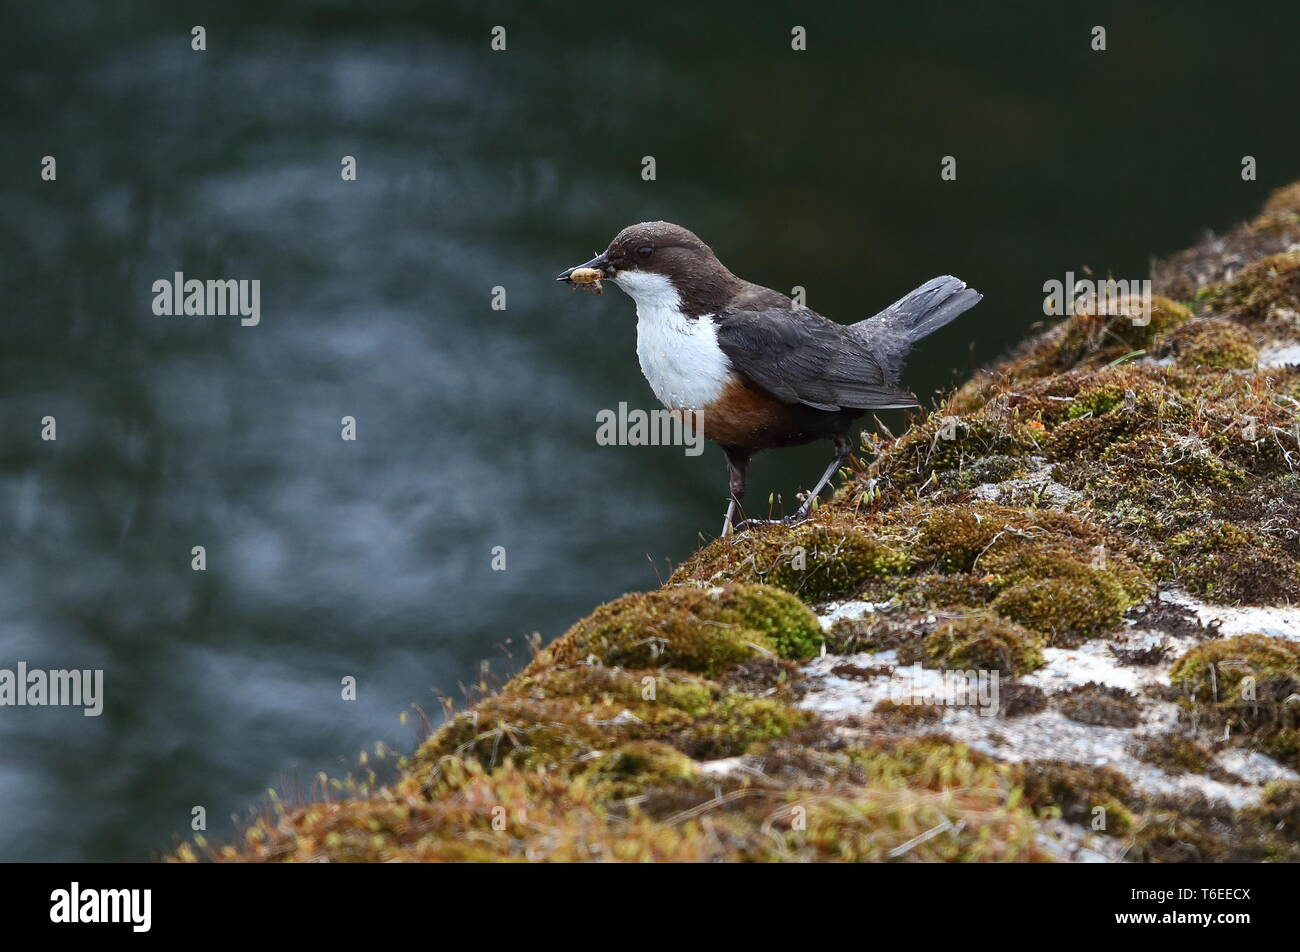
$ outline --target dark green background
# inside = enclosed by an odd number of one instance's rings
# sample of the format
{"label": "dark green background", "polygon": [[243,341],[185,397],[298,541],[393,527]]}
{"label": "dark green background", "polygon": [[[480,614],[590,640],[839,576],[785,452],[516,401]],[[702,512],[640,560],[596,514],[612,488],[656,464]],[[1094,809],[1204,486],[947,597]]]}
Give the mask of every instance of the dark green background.
{"label": "dark green background", "polygon": [[[1019,339],[1041,315],[1042,282],[1087,267],[1122,278],[1146,276],[1148,259],[1252,214],[1270,188],[1300,177],[1295,11],[1179,3],[1129,10],[1104,6],[867,4],[511,4],[144,3],[14,4],[5,12],[0,157],[0,665],[104,667],[109,698],[98,720],[68,709],[0,709],[0,859],[148,859],[188,829],[191,806],[205,804],[214,838],[269,785],[340,771],[376,739],[411,748],[398,712],[474,680],[481,658],[508,672],[530,631],[551,638],[600,600],[653,584],[719,524],[725,493],[720,453],[690,460],[677,449],[598,447],[594,438],[597,409],[654,404],[635,362],[633,305],[614,288],[601,299],[568,292],[552,276],[592,255],[625,223],[663,217],[694,228],[738,274],[781,289],[805,285],[810,306],[840,321],[859,320],[936,273],[956,273],[987,294],[977,309],[924,344],[908,380],[927,399]],[[179,269],[196,278],[261,278],[263,322],[153,316],[151,282]],[[752,472],[755,499],[807,485],[825,463],[825,447],[760,458]],[[339,678],[358,678],[360,701],[339,701]],[[789,50],[793,24],[809,28],[809,52]],[[1089,51],[1090,27],[1108,27],[1109,51]],[[58,417],[58,443],[39,441],[39,419]],[[358,417],[358,443],[338,439],[342,415]],[[1260,182],[1241,182],[1242,155],[1258,157]],[[489,52],[489,29],[507,26],[508,52]],[[958,181],[939,181],[940,156],[958,157]],[[208,28],[208,52],[190,52],[191,25]],[[190,548],[207,546],[207,574],[189,571]],[[38,179],[42,155],[58,157],[58,182]],[[358,157],[359,181],[339,180],[342,155]],[[508,288],[508,311],[488,308],[493,285]],[[641,156],[657,157],[658,181],[640,180]],[[494,545],[507,547],[508,572],[489,570]]]}

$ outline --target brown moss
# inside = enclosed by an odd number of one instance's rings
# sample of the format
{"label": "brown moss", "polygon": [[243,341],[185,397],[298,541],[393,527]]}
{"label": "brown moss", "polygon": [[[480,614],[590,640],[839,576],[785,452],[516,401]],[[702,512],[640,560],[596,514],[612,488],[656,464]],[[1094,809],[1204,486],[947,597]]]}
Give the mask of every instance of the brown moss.
{"label": "brown moss", "polygon": [[1068,718],[1085,724],[1121,728],[1132,728],[1141,722],[1141,706],[1133,692],[1114,686],[1109,686],[1096,682],[1088,682],[1060,694],[1058,703],[1062,714]]}
{"label": "brown moss", "polygon": [[1297,313],[1300,309],[1300,252],[1289,251],[1264,258],[1247,266],[1232,281],[1205,289],[1198,297],[1198,307],[1250,324],[1274,326],[1283,329],[1294,329]]}
{"label": "brown moss", "polygon": [[1008,718],[1023,716],[1045,710],[1048,704],[1046,693],[1040,688],[1014,681],[999,685],[999,714]]}
{"label": "brown moss", "polygon": [[1130,783],[1122,774],[1112,768],[1057,760],[1028,761],[1017,768],[1016,776],[1023,788],[1025,800],[1040,817],[1056,816],[1067,821],[1114,836],[1127,834],[1135,823],[1130,807],[1138,802]]}
{"label": "brown moss", "polygon": [[902,703],[887,699],[879,702],[872,710],[875,720],[886,726],[912,728],[927,724],[937,723],[943,716],[943,709],[937,705]]}
{"label": "brown moss", "polygon": [[1266,828],[1271,827],[1294,837],[1300,838],[1300,781],[1274,781],[1266,786],[1258,803],[1244,811],[1245,815]]}
{"label": "brown moss", "polygon": [[1294,218],[1300,218],[1300,181],[1273,190],[1261,208],[1261,216],[1290,216]]}
{"label": "brown moss", "polygon": [[1160,767],[1172,774],[1191,773],[1213,776],[1217,779],[1228,779],[1226,772],[1215,766],[1213,752],[1190,736],[1174,732],[1167,732],[1163,734],[1142,738],[1132,746],[1132,753],[1138,759]]}

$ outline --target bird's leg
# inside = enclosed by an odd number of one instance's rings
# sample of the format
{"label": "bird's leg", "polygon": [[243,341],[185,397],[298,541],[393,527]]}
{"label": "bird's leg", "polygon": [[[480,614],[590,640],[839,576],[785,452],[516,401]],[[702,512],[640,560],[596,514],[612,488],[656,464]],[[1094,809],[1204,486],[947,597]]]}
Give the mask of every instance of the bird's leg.
{"label": "bird's leg", "polygon": [[726,453],[730,496],[722,533],[724,537],[732,534],[735,530],[734,520],[736,515],[741,512],[741,502],[746,490],[746,476],[750,455],[743,450],[732,448],[723,448]]}
{"label": "bird's leg", "polygon": [[847,436],[841,434],[834,437],[835,457],[825,471],[813,490],[808,493],[804,501],[794,515],[784,520],[788,524],[793,524],[805,521],[808,517],[814,502],[818,497],[820,493],[852,453],[851,445]]}

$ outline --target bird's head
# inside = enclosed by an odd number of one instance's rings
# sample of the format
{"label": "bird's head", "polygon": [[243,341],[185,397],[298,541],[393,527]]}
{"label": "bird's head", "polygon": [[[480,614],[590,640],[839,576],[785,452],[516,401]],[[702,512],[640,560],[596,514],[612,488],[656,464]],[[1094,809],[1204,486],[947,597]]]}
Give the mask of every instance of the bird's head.
{"label": "bird's head", "polygon": [[604,252],[582,265],[569,269],[558,276],[556,280],[570,283],[595,280],[590,273],[597,272],[600,278],[612,280],[640,304],[647,303],[675,294],[679,300],[688,298],[690,288],[718,285],[723,277],[733,278],[708,246],[687,228],[667,222],[658,221],[640,223],[626,227],[615,236]]}

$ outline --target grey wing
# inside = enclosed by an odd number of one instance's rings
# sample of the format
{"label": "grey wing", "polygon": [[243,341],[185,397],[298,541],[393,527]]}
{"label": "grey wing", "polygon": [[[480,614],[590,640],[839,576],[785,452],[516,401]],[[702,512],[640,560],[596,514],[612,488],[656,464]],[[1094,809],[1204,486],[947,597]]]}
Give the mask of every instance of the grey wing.
{"label": "grey wing", "polygon": [[819,410],[900,408],[920,405],[913,394],[894,385],[866,345],[850,336],[842,327],[807,309],[790,309],[723,312],[715,317],[719,346],[741,376],[785,402],[800,403]]}

